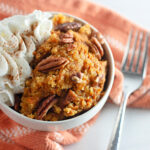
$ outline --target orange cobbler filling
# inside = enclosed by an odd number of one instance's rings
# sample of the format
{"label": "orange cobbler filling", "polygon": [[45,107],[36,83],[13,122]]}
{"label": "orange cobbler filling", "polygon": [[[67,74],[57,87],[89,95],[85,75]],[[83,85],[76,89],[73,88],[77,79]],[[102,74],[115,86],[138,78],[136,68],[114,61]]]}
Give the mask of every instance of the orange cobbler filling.
{"label": "orange cobbler filling", "polygon": [[34,53],[34,58],[31,64],[32,69],[33,67],[32,77],[26,80],[24,91],[21,98],[20,109],[19,111],[24,115],[34,119],[46,120],[53,121],[66,119],[80,114],[88,110],[97,104],[97,103],[103,95],[104,93],[103,91],[106,78],[107,70],[107,60],[105,60],[104,53],[101,41],[92,30],[88,24],[83,24],[79,23],[71,17],[67,17],[60,14],[53,17],[53,25],[54,27],[49,38],[38,47]]}

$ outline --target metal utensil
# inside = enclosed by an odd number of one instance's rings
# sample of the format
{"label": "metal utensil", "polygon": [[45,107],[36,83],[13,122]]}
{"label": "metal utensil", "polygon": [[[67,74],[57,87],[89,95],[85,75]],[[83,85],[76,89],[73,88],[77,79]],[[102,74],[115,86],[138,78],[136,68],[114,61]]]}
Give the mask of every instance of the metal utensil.
{"label": "metal utensil", "polygon": [[[142,41],[144,40],[143,37],[144,33],[143,32],[139,34],[136,31],[132,54],[130,61],[129,60],[129,50],[131,46],[132,35],[133,31],[131,30],[129,37],[125,54],[122,62],[122,66],[121,71],[122,71],[124,76],[123,95],[123,99],[121,104],[113,132],[108,148],[108,150],[119,150],[119,148],[121,136],[123,125],[126,107],[128,98],[132,92],[133,93],[136,90],[141,86],[146,74],[147,63],[148,57],[148,42],[149,34],[147,33],[146,32],[145,41],[143,53],[145,55],[142,55]],[[140,35],[139,43],[138,50],[137,48],[138,55],[136,60],[136,64],[134,66],[134,61],[136,50],[138,38],[138,35]],[[142,56],[142,66],[140,70],[140,65],[139,63],[141,59]],[[128,65],[129,63],[129,67]]]}

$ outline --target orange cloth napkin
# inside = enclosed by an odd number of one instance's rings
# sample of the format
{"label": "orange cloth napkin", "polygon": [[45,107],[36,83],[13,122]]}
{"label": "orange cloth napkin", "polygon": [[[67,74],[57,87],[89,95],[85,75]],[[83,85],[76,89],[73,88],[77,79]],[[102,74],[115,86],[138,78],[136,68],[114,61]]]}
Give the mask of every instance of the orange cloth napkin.
{"label": "orange cloth napkin", "polygon": [[[109,43],[113,53],[115,60],[116,69],[115,74],[115,79],[113,87],[109,98],[113,103],[119,104],[121,99],[122,94],[123,76],[119,70],[124,52],[129,32],[131,28],[135,30],[146,31],[135,25],[126,19],[108,9],[89,2],[84,0],[30,0],[0,0],[0,19],[13,15],[30,13],[35,9],[39,9],[45,11],[57,11],[70,13],[83,19],[94,25],[105,37]],[[33,130],[22,126],[16,123],[10,119],[0,111],[0,150],[5,150],[3,149],[12,150],[14,149],[17,150],[31,149],[36,150],[61,150],[63,149],[62,145],[66,145],[74,143],[80,140],[89,127],[96,121],[97,115],[92,119],[86,123],[80,126],[70,130],[58,132],[42,132]],[[130,96],[128,103],[129,106],[135,107],[146,108],[150,108],[150,95],[150,67],[148,68],[147,75],[141,88]],[[150,59],[149,61],[149,66],[150,66]]]}

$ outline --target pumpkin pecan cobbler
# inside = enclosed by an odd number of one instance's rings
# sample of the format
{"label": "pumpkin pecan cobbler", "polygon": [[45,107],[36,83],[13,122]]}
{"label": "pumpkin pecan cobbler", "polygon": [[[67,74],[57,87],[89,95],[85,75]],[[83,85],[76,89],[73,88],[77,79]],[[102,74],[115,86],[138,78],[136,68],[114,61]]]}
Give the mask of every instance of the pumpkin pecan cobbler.
{"label": "pumpkin pecan cobbler", "polygon": [[40,45],[38,47],[34,52],[34,57],[30,65],[32,68],[32,76],[26,80],[25,85],[24,91],[22,95],[16,95],[16,100],[20,98],[21,100],[19,108],[16,101],[15,109],[24,115],[31,118],[35,119],[53,121],[61,120],[76,116],[88,110],[97,104],[97,103],[103,95],[105,93],[103,91],[106,78],[107,70],[107,61],[104,56],[103,44],[103,40],[101,34],[93,31],[88,24],[83,24],[77,21],[73,18],[69,17],[60,14],[53,16],[52,20],[53,26],[50,37]]}

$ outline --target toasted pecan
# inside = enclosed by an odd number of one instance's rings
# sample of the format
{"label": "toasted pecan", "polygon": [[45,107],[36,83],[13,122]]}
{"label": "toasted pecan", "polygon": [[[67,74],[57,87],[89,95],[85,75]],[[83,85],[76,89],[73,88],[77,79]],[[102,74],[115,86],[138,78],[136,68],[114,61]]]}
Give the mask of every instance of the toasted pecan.
{"label": "toasted pecan", "polygon": [[106,42],[104,42],[104,38],[102,34],[98,32],[96,32],[96,36],[101,45],[102,45]]}
{"label": "toasted pecan", "polygon": [[73,81],[77,83],[81,83],[82,81],[83,73],[79,72],[72,74],[71,79]]}
{"label": "toasted pecan", "polygon": [[46,58],[41,61],[36,67],[37,70],[41,72],[46,73],[50,71],[51,70],[55,70],[63,68],[64,66],[68,64],[69,61],[67,61],[69,60],[63,57],[50,56]]}
{"label": "toasted pecan", "polygon": [[73,36],[74,35],[68,32],[66,33],[61,33],[60,36],[60,43],[64,44],[68,43],[66,44],[70,43],[73,43],[74,41]]}
{"label": "toasted pecan", "polygon": [[104,53],[104,51],[102,46],[105,42],[104,43],[104,39],[101,33],[93,31],[91,34],[90,38],[91,40],[91,44],[88,46],[90,46],[90,50],[94,53],[95,53],[95,54],[100,61],[102,57],[103,57]]}
{"label": "toasted pecan", "polygon": [[101,56],[101,58],[104,54],[104,52],[103,48],[100,43],[96,37],[92,37],[91,40],[92,43],[95,44],[95,45],[97,48]]}
{"label": "toasted pecan", "polygon": [[105,42],[104,43],[104,39],[103,35],[99,32],[92,31],[91,36],[89,37],[93,38],[91,37],[96,37],[102,46]]}
{"label": "toasted pecan", "polygon": [[78,97],[77,96],[75,92],[71,90],[69,90],[64,100],[63,100],[61,105],[64,107],[70,103],[76,100],[77,100]]}
{"label": "toasted pecan", "polygon": [[101,56],[99,51],[96,45],[95,44],[91,44],[90,47],[90,51],[95,54],[99,61],[100,59],[101,61]]}
{"label": "toasted pecan", "polygon": [[37,119],[41,120],[53,106],[53,105],[57,103],[58,100],[55,95],[51,95],[53,96],[50,96],[43,100],[41,104],[39,106],[36,113],[37,115]]}
{"label": "toasted pecan", "polygon": [[76,46],[74,43],[71,43],[67,45],[67,49],[65,49],[69,52],[73,50]]}
{"label": "toasted pecan", "polygon": [[59,30],[63,32],[67,32],[68,30],[72,30],[76,31],[80,29],[81,25],[81,23],[75,22],[68,22],[66,23],[60,24],[54,28],[56,29],[54,30]]}

